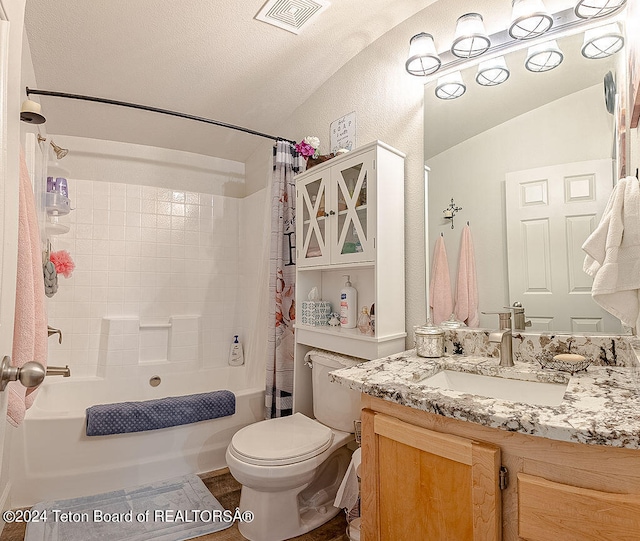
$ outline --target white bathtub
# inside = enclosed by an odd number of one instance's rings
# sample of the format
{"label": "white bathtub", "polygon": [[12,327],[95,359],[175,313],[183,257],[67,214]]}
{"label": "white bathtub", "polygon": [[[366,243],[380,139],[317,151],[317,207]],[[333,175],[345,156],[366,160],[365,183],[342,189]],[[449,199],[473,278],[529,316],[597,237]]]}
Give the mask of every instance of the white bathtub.
{"label": "white bathtub", "polygon": [[[160,375],[162,382],[156,388],[149,385],[150,374],[134,379],[71,378],[51,377],[46,379],[32,408],[28,410],[24,423],[17,429],[11,429],[10,474],[12,507],[30,506],[39,501],[51,499],[69,498],[109,491],[190,473],[201,473],[225,467],[225,450],[234,433],[245,425],[264,419],[264,389],[243,388],[246,367],[225,367],[188,373],[164,373],[157,369],[152,373]],[[232,416],[157,430],[125,434],[87,437],[85,433],[85,409],[92,405],[128,401],[135,401],[199,393],[223,389],[232,390],[236,396],[236,413]]]}

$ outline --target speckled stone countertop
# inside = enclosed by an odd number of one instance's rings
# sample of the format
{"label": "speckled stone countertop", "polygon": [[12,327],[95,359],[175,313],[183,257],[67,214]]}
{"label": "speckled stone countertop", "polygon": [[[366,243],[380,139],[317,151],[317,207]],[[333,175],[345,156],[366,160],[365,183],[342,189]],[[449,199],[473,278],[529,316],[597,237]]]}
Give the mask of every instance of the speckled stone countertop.
{"label": "speckled stone countertop", "polygon": [[[369,395],[413,408],[455,419],[495,428],[570,442],[638,449],[640,445],[640,391],[636,390],[632,368],[625,367],[589,366],[587,370],[573,375],[566,372],[541,368],[538,364],[517,361],[512,368],[500,367],[496,358],[454,355],[435,359],[419,358],[413,349],[405,352],[331,372],[329,377],[332,381]],[[553,383],[568,383],[561,405],[553,406],[533,405],[492,398],[429,386],[423,380],[444,369],[515,379]]]}

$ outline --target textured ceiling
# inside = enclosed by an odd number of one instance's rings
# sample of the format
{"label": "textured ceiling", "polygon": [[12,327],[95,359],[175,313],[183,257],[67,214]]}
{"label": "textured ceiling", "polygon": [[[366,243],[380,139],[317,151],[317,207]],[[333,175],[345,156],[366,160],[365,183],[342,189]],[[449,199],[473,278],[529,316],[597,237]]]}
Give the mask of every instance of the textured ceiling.
{"label": "textured ceiling", "polygon": [[[295,139],[300,134],[276,132],[280,123],[346,62],[388,30],[423,8],[427,3],[413,0],[334,0],[329,7],[296,35],[254,19],[264,0],[190,0],[183,2],[168,0],[89,2],[85,0],[27,0],[25,22],[38,89],[95,96],[169,109],[245,127],[272,135]],[[173,117],[107,105],[37,95],[47,118],[47,132],[129,142],[176,149],[244,161],[260,141],[256,136]]]}
{"label": "textured ceiling", "polygon": [[[331,5],[297,35],[253,19],[264,0],[190,0],[183,2],[168,0],[89,2],[82,0],[27,0],[25,22],[38,89],[95,96],[173,110],[216,120],[295,140],[305,134],[277,132],[281,123],[343,65],[387,31],[419,12],[425,30],[434,34],[438,45],[451,42],[457,17],[468,11],[482,11],[489,34],[506,27],[512,3],[508,0],[486,0],[481,3],[464,0],[331,0]],[[173,117],[109,105],[37,96],[43,107],[49,133],[80,136],[158,146],[245,162],[261,139],[253,135]],[[546,0],[547,7],[553,12],[572,4],[566,0]]]}

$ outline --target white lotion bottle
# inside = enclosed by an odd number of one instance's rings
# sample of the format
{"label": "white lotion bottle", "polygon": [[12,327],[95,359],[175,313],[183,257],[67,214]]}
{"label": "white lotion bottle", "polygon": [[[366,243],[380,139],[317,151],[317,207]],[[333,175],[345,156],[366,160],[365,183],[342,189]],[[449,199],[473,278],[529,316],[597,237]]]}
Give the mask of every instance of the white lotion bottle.
{"label": "white lotion bottle", "polygon": [[346,279],[345,287],[340,290],[340,321],[341,327],[348,328],[355,328],[357,324],[357,290],[352,285],[350,281],[350,275],[344,275]]}
{"label": "white lotion bottle", "polygon": [[231,366],[239,366],[244,364],[243,350],[242,345],[238,340],[238,335],[234,335],[234,341],[231,346],[228,363]]}

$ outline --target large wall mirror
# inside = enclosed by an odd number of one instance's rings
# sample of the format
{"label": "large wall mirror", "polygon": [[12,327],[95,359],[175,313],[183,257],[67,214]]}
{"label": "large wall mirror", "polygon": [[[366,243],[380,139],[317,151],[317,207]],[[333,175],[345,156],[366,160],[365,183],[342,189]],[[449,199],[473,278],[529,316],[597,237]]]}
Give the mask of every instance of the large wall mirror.
{"label": "large wall mirror", "polygon": [[[582,57],[583,35],[574,35],[557,40],[565,59],[555,70],[535,74],[524,67],[527,48],[505,55],[511,77],[500,86],[482,87],[475,82],[477,66],[461,72],[467,88],[465,95],[449,101],[435,97],[436,81],[425,85],[425,165],[429,168],[426,193],[428,260],[432,256],[436,240],[442,234],[446,245],[452,286],[455,291],[461,233],[468,221],[474,243],[480,311],[495,311],[521,301],[532,331],[574,332],[623,332],[620,322],[601,309],[590,297],[591,278],[582,271],[584,256],[580,246],[599,221],[621,166],[618,133],[621,120],[620,106],[610,86],[608,108],[605,102],[605,78],[619,89],[627,88],[624,50],[600,61]],[[453,223],[442,215],[453,199],[460,209]],[[497,315],[480,315],[480,328],[497,327]]]}

